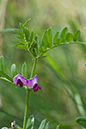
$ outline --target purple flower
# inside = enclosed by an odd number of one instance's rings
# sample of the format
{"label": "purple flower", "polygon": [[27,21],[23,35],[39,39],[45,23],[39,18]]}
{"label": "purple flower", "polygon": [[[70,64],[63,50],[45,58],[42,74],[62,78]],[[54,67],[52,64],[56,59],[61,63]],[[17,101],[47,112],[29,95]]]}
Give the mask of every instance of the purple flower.
{"label": "purple flower", "polygon": [[39,91],[37,90],[42,88],[38,85],[38,81],[37,76],[36,74],[33,78],[29,79],[28,78],[28,83],[26,84],[29,89],[33,88],[34,93],[35,92]]}
{"label": "purple flower", "polygon": [[12,129],[14,127],[15,127],[16,122],[14,120],[11,124]]}
{"label": "purple flower", "polygon": [[34,88],[33,89],[34,93],[35,92],[39,91],[37,90],[42,88],[38,85],[38,81],[37,76],[36,74],[33,78],[27,80],[27,79],[22,76],[22,75],[19,74],[17,75],[13,78],[13,81],[17,86],[20,85],[20,87],[24,87],[22,86],[25,85],[30,89]]}
{"label": "purple flower", "polygon": [[24,78],[24,77],[19,74],[17,75],[13,78],[13,81],[17,86],[20,85],[20,87],[23,87],[24,84],[27,84],[28,80]]}

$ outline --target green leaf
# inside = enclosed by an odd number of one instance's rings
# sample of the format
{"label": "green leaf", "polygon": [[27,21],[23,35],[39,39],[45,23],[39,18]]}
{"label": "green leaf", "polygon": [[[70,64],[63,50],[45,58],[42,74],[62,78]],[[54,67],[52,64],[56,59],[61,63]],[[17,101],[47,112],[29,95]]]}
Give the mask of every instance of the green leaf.
{"label": "green leaf", "polygon": [[27,64],[25,62],[22,66],[21,71],[22,76],[26,78],[28,78],[28,73]]}
{"label": "green leaf", "polygon": [[16,38],[24,41],[24,37],[22,37],[19,35],[15,35]]}
{"label": "green leaf", "polygon": [[21,49],[27,50],[27,47],[25,45],[21,44],[13,44],[13,46]]}
{"label": "green leaf", "polygon": [[34,38],[34,39],[36,42],[36,49],[35,50],[37,55],[41,52],[39,51],[38,51],[40,47],[41,43],[40,45],[40,39],[39,35],[36,35]]}
{"label": "green leaf", "polygon": [[55,45],[59,46],[59,45],[62,41],[63,40],[59,38],[55,40],[54,43]]}
{"label": "green leaf", "polygon": [[47,36],[48,46],[51,47],[52,45],[52,33],[51,28],[47,30]]}
{"label": "green leaf", "polygon": [[2,71],[0,69],[0,79],[1,79],[5,80],[9,82],[13,82],[12,78],[10,77]]}
{"label": "green leaf", "polygon": [[30,34],[29,29],[26,27],[24,27],[23,30],[23,32],[25,35],[26,40],[28,41]]}
{"label": "green leaf", "polygon": [[16,124],[14,129],[23,129],[18,125]]}
{"label": "green leaf", "polygon": [[78,30],[74,33],[73,37],[73,41],[75,41],[79,38],[80,34],[80,30]]}
{"label": "green leaf", "polygon": [[55,40],[59,38],[59,32],[57,32],[54,37],[53,41],[55,44]]}
{"label": "green leaf", "polygon": [[67,27],[63,28],[63,30],[61,32],[61,37],[63,42],[65,42],[65,38],[66,34],[68,31],[68,27]]}
{"label": "green leaf", "polygon": [[76,121],[78,124],[85,128],[86,128],[86,118],[77,118]]}
{"label": "green leaf", "polygon": [[32,114],[28,119],[26,126],[26,129],[33,129],[34,127],[34,118]]}
{"label": "green leaf", "polygon": [[19,22],[19,26],[22,31],[23,25],[23,24]]}
{"label": "green leaf", "polygon": [[14,29],[14,33],[15,32],[22,37],[23,37],[23,35],[19,29]]}
{"label": "green leaf", "polygon": [[57,129],[59,129],[59,125],[60,126],[59,124],[56,128]]}
{"label": "green leaf", "polygon": [[63,30],[61,32],[61,37],[64,37],[68,31],[68,27],[67,27],[63,28]]}
{"label": "green leaf", "polygon": [[3,56],[1,56],[0,59],[0,70],[4,72],[5,73],[7,73],[6,64],[5,60]]}
{"label": "green leaf", "polygon": [[34,37],[34,31],[32,30],[31,32],[30,41],[31,43]]}
{"label": "green leaf", "polygon": [[40,46],[44,47],[42,46],[47,47],[48,47],[47,37],[46,34],[47,36],[47,31],[46,31],[43,36],[42,41],[42,45]]}
{"label": "green leaf", "polygon": [[42,121],[38,129],[44,129],[46,121],[46,119]]}
{"label": "green leaf", "polygon": [[42,39],[42,46],[51,47],[52,45],[52,33],[51,29],[49,29],[46,31],[45,32]]}
{"label": "green leaf", "polygon": [[44,46],[40,47],[39,48],[40,53],[41,52],[45,52],[46,51],[46,47]]}
{"label": "green leaf", "polygon": [[27,25],[26,24],[32,19],[30,17],[23,25],[23,27]]}
{"label": "green leaf", "polygon": [[25,42],[19,39],[14,39],[14,42],[18,43],[25,44]]}
{"label": "green leaf", "polygon": [[52,67],[56,72],[62,80],[65,80],[65,77],[56,64],[48,54],[45,54],[48,56],[46,58]]}
{"label": "green leaf", "polygon": [[17,69],[15,64],[12,64],[11,69],[11,74],[12,78],[17,75]]}
{"label": "green leaf", "polygon": [[45,126],[45,129],[49,129],[49,124],[48,122]]}
{"label": "green leaf", "polygon": [[4,71],[3,70],[2,67],[2,63],[1,59],[2,55],[0,58],[0,70]]}
{"label": "green leaf", "polygon": [[34,38],[38,45],[40,45],[40,39],[39,35],[36,35]]}
{"label": "green leaf", "polygon": [[6,29],[0,30],[0,33],[11,32],[15,30],[12,28],[8,28],[10,29]]}
{"label": "green leaf", "polygon": [[67,42],[70,42],[73,38],[73,34],[72,33],[68,33],[67,32],[66,37]]}

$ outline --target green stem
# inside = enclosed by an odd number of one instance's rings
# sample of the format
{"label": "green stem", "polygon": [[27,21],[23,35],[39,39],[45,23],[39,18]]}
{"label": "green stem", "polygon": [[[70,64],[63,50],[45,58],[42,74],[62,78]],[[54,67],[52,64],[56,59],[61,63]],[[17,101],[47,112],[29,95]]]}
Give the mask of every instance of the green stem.
{"label": "green stem", "polygon": [[34,74],[35,68],[36,68],[37,58],[35,58],[34,61],[33,67],[30,78],[32,78]]}
{"label": "green stem", "polygon": [[[26,129],[27,116],[28,112],[29,100],[29,96],[30,92],[31,91],[27,90],[26,101],[25,112],[23,125],[23,129]],[[37,59],[35,59],[34,62],[31,74],[30,78],[32,78],[34,74],[35,69],[36,67]]]}
{"label": "green stem", "polygon": [[72,42],[60,43],[60,44],[56,46],[57,45],[54,45],[49,48],[48,48],[37,57],[38,58],[42,57],[44,54],[45,53],[50,50],[57,47],[70,44],[86,44],[86,42],[85,42],[75,41],[77,42]]}
{"label": "green stem", "polygon": [[26,102],[25,111],[24,120],[23,125],[23,129],[27,128],[26,127],[27,117],[28,111],[29,99],[29,90],[27,90]]}

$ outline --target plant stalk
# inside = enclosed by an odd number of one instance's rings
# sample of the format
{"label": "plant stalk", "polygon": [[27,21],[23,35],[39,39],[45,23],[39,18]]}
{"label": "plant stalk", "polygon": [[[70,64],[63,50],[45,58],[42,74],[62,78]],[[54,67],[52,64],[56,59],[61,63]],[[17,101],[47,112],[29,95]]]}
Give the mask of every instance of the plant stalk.
{"label": "plant stalk", "polygon": [[[30,91],[28,90],[26,90],[27,94],[26,92],[26,99],[25,112],[24,116],[23,129],[26,129],[26,125],[28,112],[29,102],[29,97]],[[36,67],[37,59],[35,59],[34,62],[31,74],[30,78],[32,78],[34,74],[35,69]]]}

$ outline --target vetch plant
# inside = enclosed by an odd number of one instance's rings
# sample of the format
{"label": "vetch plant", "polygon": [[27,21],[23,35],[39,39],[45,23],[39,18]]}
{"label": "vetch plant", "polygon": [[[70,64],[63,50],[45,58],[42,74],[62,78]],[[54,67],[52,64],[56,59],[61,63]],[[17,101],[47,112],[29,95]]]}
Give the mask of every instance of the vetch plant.
{"label": "vetch plant", "polygon": [[[27,66],[25,62],[22,66],[22,73],[17,73],[16,66],[15,64],[12,64],[11,69],[11,78],[7,73],[6,66],[4,57],[2,55],[0,58],[0,79],[2,79],[8,81],[13,84],[14,84],[18,87],[26,90],[26,100],[25,111],[23,125],[24,126],[20,127],[18,126],[15,121],[11,123],[11,128],[14,129],[33,129],[34,127],[34,117],[32,116],[31,115],[27,121],[27,119],[29,100],[29,95],[31,91],[36,92],[41,89],[41,87],[38,83],[37,74],[35,76],[34,74],[38,59],[46,57],[45,53],[50,50],[56,47],[62,46],[63,45],[74,44],[78,44],[78,43],[82,44],[83,43],[76,40],[79,38],[80,32],[79,30],[75,30],[77,31],[73,34],[69,32],[68,31],[68,27],[63,28],[61,31],[57,31],[55,35],[53,36],[52,32],[52,28],[47,29],[44,33],[42,39],[42,41],[39,35],[35,34],[34,35],[34,31],[30,31],[26,26],[26,25],[30,20],[29,18],[24,24],[20,23],[19,24],[19,29],[8,29],[8,31],[12,31],[15,32],[15,37],[13,45],[14,46],[18,48],[23,49],[29,52],[30,52],[32,58],[34,63],[33,62],[33,66],[32,71],[29,79],[27,76]],[[38,129],[48,129],[49,127],[49,123],[46,123],[46,119],[42,121]],[[59,129],[59,125],[55,128],[58,129]],[[6,31],[2,30],[1,33]]]}

